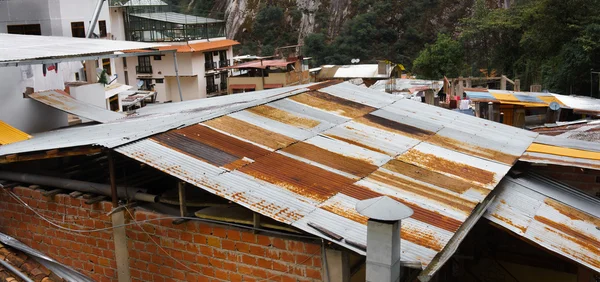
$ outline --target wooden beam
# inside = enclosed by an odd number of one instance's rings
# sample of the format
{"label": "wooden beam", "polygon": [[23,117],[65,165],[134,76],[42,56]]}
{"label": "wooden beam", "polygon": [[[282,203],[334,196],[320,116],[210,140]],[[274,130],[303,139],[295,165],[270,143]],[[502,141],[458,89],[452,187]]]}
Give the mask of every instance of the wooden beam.
{"label": "wooden beam", "polygon": [[0,157],[0,164],[28,161],[46,159],[56,158],[63,157],[85,155],[90,155],[99,153],[103,150],[99,147],[95,147],[87,146],[85,147],[79,147],[67,149],[57,149],[45,151],[27,153],[13,154]]}

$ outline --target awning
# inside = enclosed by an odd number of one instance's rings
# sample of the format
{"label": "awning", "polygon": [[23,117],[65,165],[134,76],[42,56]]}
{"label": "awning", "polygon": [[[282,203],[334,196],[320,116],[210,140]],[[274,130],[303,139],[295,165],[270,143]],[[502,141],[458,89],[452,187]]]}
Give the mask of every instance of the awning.
{"label": "awning", "polygon": [[101,58],[109,58],[120,57],[137,56],[140,54],[135,52],[122,53],[122,51],[133,50],[139,50],[145,52],[145,55],[159,54],[162,52],[174,52],[169,50],[161,51],[154,49],[164,44],[126,41],[95,39],[63,37],[7,34],[0,33],[0,67],[39,64],[44,64],[57,63],[65,61],[97,60]]}
{"label": "awning", "polygon": [[270,89],[283,87],[283,84],[265,84],[263,88],[266,89]]}
{"label": "awning", "polygon": [[231,84],[230,86],[229,84],[229,89],[236,89],[240,90],[247,89],[256,89],[256,84]]}

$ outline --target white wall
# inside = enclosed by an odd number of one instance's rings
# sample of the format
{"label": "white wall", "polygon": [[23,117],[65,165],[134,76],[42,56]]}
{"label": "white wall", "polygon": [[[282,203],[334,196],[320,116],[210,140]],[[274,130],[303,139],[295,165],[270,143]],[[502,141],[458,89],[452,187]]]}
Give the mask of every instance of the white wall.
{"label": "white wall", "polygon": [[[60,0],[60,20],[62,24],[62,34],[59,35],[69,37],[72,35],[71,28],[71,22],[78,22],[83,21],[84,23],[86,32],[89,27],[95,8],[97,4],[97,0]],[[108,0],[104,2],[98,21],[102,20],[106,21],[107,27],[107,33],[111,33],[111,26],[108,5]],[[94,29],[94,33],[99,34],[98,23]]]}
{"label": "white wall", "polygon": [[0,88],[0,119],[14,127],[28,133],[34,133],[46,131],[67,125],[67,114],[28,98],[23,98],[23,93],[25,89],[22,82],[20,68],[15,67],[0,68],[0,76],[4,84]]}
{"label": "white wall", "polygon": [[126,40],[125,35],[125,22],[123,16],[123,9],[121,8],[110,8],[109,13],[110,22],[111,28],[111,33],[114,39],[117,40]]}

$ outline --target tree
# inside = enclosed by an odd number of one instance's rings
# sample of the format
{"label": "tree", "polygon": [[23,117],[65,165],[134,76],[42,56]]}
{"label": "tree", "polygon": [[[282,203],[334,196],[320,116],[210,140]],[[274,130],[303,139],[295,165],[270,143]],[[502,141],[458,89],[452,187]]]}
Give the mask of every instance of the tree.
{"label": "tree", "polygon": [[464,68],[464,55],[462,45],[459,41],[453,39],[448,35],[440,33],[434,44],[427,44],[423,50],[419,54],[413,63],[413,72],[417,74],[420,77],[427,79],[439,79],[445,76],[450,77],[457,77],[460,75],[460,71]]}
{"label": "tree", "polygon": [[99,83],[104,84],[102,85],[107,85],[109,83],[106,70],[103,69],[99,75],[98,82]]}

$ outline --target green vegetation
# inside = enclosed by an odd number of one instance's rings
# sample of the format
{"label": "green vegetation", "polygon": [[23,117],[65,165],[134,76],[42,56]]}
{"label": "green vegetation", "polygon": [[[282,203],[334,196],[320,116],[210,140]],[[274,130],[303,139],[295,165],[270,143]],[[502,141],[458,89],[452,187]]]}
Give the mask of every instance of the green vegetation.
{"label": "green vegetation", "polygon": [[413,63],[413,67],[416,73],[423,78],[428,79],[439,79],[445,76],[450,77],[457,77],[461,74],[460,71],[464,69],[464,56],[463,47],[461,43],[453,39],[448,35],[440,33],[435,43],[425,45],[425,47],[420,53]]}
{"label": "green vegetation", "polygon": [[[586,95],[590,92],[590,68],[600,69],[600,25],[599,0],[526,0],[516,1],[515,5],[507,9],[487,7],[484,0],[476,0],[473,16],[462,20],[453,44],[448,44],[448,38],[437,42],[421,51],[415,62],[414,72],[423,77],[444,73],[448,76],[463,75],[481,76],[480,69],[490,72],[494,71],[511,77],[520,78],[524,89],[533,84],[541,84],[545,90],[566,94],[575,93]],[[456,70],[450,73],[443,59],[456,55],[455,43],[461,45],[465,51],[461,61],[456,63]],[[431,50],[435,50],[439,60],[432,60]],[[467,70],[460,67],[464,64],[468,64]]]}

